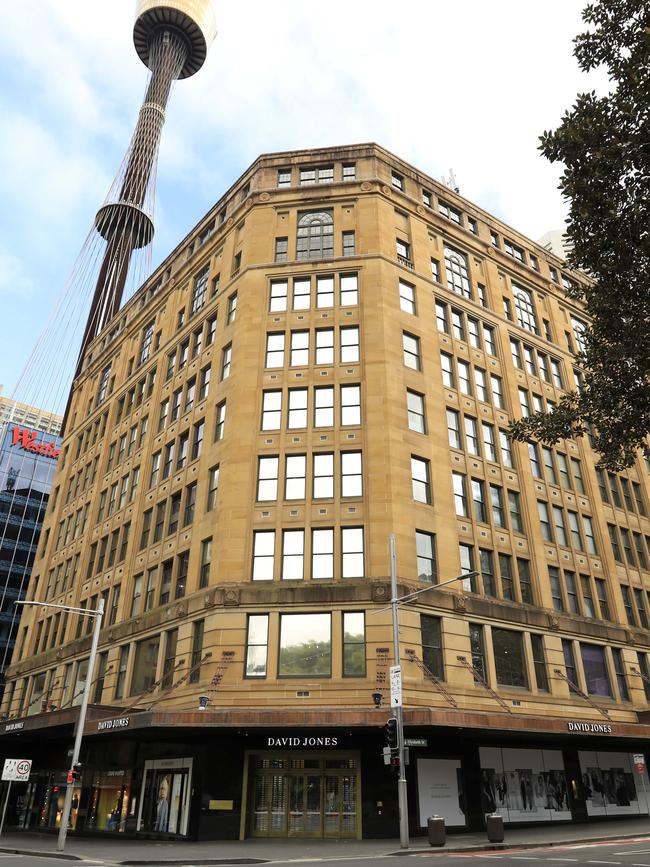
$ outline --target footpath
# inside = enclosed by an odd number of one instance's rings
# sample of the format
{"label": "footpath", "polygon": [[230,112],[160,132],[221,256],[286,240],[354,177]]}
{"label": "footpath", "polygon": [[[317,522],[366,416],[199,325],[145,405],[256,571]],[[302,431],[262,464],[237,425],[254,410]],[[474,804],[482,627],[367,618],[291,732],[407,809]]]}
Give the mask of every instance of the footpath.
{"label": "footpath", "polygon": [[280,861],[301,861],[346,858],[371,858],[438,852],[448,853],[556,846],[611,840],[650,838],[650,820],[645,818],[614,821],[547,826],[506,830],[503,844],[489,844],[486,832],[449,834],[445,847],[430,847],[426,837],[412,837],[409,850],[400,850],[399,840],[371,840],[253,839],[239,841],[163,842],[143,840],[68,837],[64,854],[57,852],[55,835],[31,832],[4,832],[0,838],[0,853],[40,856],[53,859],[53,867],[59,858],[111,865],[204,865],[262,864]]}

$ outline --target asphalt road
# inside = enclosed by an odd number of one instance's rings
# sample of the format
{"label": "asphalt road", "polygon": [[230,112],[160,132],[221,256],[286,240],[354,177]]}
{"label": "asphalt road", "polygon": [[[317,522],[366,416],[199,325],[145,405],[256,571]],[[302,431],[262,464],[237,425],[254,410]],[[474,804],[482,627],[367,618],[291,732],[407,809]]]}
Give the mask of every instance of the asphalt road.
{"label": "asphalt road", "polygon": [[[391,863],[397,867],[469,867],[467,861],[473,861],[472,867],[479,867],[477,862],[514,867],[571,867],[575,865],[589,865],[595,867],[650,867],[650,837],[638,839],[553,846],[530,849],[488,850],[451,854],[433,850],[420,853],[411,853],[407,856],[375,855],[362,857],[304,858],[266,862],[275,867],[307,867],[312,864],[316,867],[369,867],[384,861],[383,867],[388,867]],[[0,854],[0,867],[73,867],[110,867],[119,863],[118,859],[73,860],[22,855]],[[185,867],[193,867],[192,860],[187,860]],[[150,867],[159,867],[153,861]]]}

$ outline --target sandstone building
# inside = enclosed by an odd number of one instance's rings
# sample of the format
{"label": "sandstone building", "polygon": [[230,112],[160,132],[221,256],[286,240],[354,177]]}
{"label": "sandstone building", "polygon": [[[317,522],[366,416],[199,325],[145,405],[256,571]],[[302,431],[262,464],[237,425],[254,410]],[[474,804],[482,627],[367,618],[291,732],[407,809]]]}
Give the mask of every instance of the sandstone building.
{"label": "sandstone building", "polygon": [[[648,738],[650,537],[648,465],[617,475],[600,472],[588,439],[547,447],[511,443],[505,433],[512,418],[550,408],[582,379],[574,354],[583,340],[586,316],[565,290],[583,278],[537,244],[375,144],[263,155],[243,174],[89,347],[74,387],[62,453],[29,592],[34,600],[106,609],[73,816],[77,831],[221,838],[253,836],[396,836],[395,779],[382,757],[392,658],[388,538],[395,533],[400,592],[432,586],[400,613],[411,832],[421,833],[429,815],[442,812],[451,827],[481,828],[484,812],[498,808],[508,822],[557,821],[648,812],[631,757]],[[66,782],[67,753],[88,668],[91,621],[53,609],[31,608],[24,615],[3,701],[2,752],[34,756],[34,774],[17,792],[10,819],[20,827],[56,828]]]}

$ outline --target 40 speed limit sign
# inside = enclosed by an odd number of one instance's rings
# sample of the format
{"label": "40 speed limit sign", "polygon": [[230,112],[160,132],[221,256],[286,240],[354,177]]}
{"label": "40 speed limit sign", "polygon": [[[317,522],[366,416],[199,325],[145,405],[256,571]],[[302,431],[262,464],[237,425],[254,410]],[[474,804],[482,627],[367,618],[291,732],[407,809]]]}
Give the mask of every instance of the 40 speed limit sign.
{"label": "40 speed limit sign", "polygon": [[2,775],[2,781],[28,781],[31,772],[32,760],[24,759],[5,759]]}

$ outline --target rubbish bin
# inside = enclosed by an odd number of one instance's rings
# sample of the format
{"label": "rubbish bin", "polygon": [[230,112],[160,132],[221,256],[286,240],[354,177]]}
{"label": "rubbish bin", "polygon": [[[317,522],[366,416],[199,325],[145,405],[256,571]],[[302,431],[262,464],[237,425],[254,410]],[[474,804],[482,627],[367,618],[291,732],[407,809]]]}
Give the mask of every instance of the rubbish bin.
{"label": "rubbish bin", "polygon": [[434,816],[427,819],[428,840],[431,846],[441,846],[445,845],[446,839],[445,821],[443,817],[438,816]]}
{"label": "rubbish bin", "polygon": [[485,815],[487,834],[489,842],[498,843],[503,842],[504,838],[504,834],[503,817],[497,813],[494,813]]}

